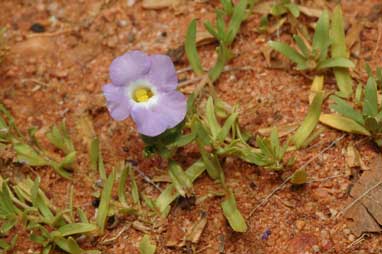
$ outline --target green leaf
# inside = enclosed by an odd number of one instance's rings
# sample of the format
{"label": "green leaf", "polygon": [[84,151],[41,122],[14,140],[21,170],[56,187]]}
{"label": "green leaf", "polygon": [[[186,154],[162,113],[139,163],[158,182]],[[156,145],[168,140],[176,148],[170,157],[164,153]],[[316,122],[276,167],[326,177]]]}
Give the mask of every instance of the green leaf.
{"label": "green leaf", "polygon": [[215,108],[212,96],[209,96],[206,107],[206,115],[208,126],[211,131],[211,133],[213,137],[213,139],[216,139],[216,137],[220,131],[221,129],[221,127],[219,123],[216,118],[215,109]]}
{"label": "green leaf", "polygon": [[217,135],[216,140],[218,142],[223,142],[227,137],[229,135],[229,131],[233,128],[233,126],[236,121],[238,117],[238,113],[236,112],[234,112],[228,117],[223,126]]}
{"label": "green leaf", "polygon": [[334,10],[332,15],[331,32],[332,41],[331,48],[332,56],[335,57],[348,57],[348,52],[346,46],[345,36],[344,23],[341,7],[340,5],[337,5]]}
{"label": "green leaf", "polygon": [[234,40],[236,36],[239,31],[241,24],[245,19],[246,18],[246,14],[247,0],[240,0],[240,1],[234,8],[232,17],[228,26],[228,32],[226,36],[225,41],[226,45],[230,45]]}
{"label": "green leaf", "polygon": [[17,210],[15,206],[12,201],[11,196],[8,185],[4,182],[1,187],[1,194],[0,192],[1,201],[0,206],[2,211],[3,210],[8,215],[16,215]]}
{"label": "green leaf", "polygon": [[214,28],[210,21],[206,21],[205,23],[204,21],[204,26],[207,31],[214,37],[220,41],[222,40],[221,36]]}
{"label": "green leaf", "polygon": [[[348,58],[348,51],[346,47],[346,43],[343,17],[341,7],[339,4],[334,10],[332,15],[331,34],[331,39],[332,43],[331,47],[332,57],[339,57]],[[352,94],[353,81],[350,75],[348,70],[345,68],[335,68],[334,72],[341,97],[349,98]]]}
{"label": "green leaf", "polygon": [[85,213],[81,208],[77,208],[77,210],[78,216],[81,222],[84,223],[89,223],[89,221]]}
{"label": "green leaf", "polygon": [[233,12],[233,5],[231,0],[221,0],[221,2],[223,6],[224,10],[228,16],[231,16]]}
{"label": "green leaf", "polygon": [[338,87],[340,91],[339,91],[338,95],[344,98],[348,98],[352,96],[353,90],[352,85],[353,87],[353,81],[347,68],[334,68],[334,72],[337,84]]}
{"label": "green leaf", "polygon": [[355,102],[358,106],[361,102],[361,99],[363,91],[363,87],[361,83],[360,82],[357,86],[355,93]]}
{"label": "green leaf", "polygon": [[312,103],[309,108],[307,115],[298,129],[292,138],[292,142],[296,145],[297,148],[301,147],[304,143],[305,140],[307,139],[318,123],[321,112],[321,106],[323,101],[323,97],[324,97],[322,92],[318,92],[315,96]]}
{"label": "green leaf", "polygon": [[333,128],[344,131],[350,133],[359,134],[369,136],[371,135],[369,131],[364,128],[364,127],[353,120],[349,118],[334,114],[321,114],[320,118],[320,122]]}
{"label": "green leaf", "polygon": [[298,65],[302,69],[306,69],[307,67],[307,60],[299,53],[294,49],[288,45],[284,43],[275,41],[269,41],[268,44],[271,48],[277,51]]}
{"label": "green leaf", "polygon": [[198,75],[200,75],[204,73],[197,50],[196,43],[196,19],[192,20],[188,28],[186,36],[185,45],[185,50],[187,57],[194,72]]}
{"label": "green leaf", "polygon": [[71,224],[67,224],[63,226],[61,226],[58,230],[62,235],[64,237],[79,234],[83,234],[92,232],[98,229],[97,225],[86,223],[73,223]]}
{"label": "green leaf", "polygon": [[308,58],[310,54],[309,50],[305,43],[300,36],[296,35],[293,36],[293,37],[298,47],[305,58]]}
{"label": "green leaf", "polygon": [[327,59],[323,61],[319,62],[318,66],[317,64],[317,69],[319,70],[327,68],[333,68],[337,67],[348,68],[354,68],[355,66],[353,62],[346,58],[342,57],[332,57],[334,58]]}
{"label": "green leaf", "polygon": [[219,77],[223,71],[224,69],[225,64],[232,58],[232,55],[228,48],[227,49],[224,45],[220,45],[217,50],[218,54],[218,57],[216,62],[213,68],[209,70],[208,75],[211,82],[215,82]]}
{"label": "green leaf", "polygon": [[[156,207],[157,207],[160,213],[164,213],[168,208],[171,203],[179,196],[179,194],[176,190],[173,184],[169,184],[166,188],[160,195],[155,202]],[[189,167],[185,172],[185,173],[193,183],[206,169],[206,167],[202,160],[198,160]]]}
{"label": "green leaf", "polygon": [[49,165],[49,163],[30,146],[26,144],[20,143],[15,143],[14,142],[13,147],[17,155],[17,161],[25,163],[31,166],[42,166]]}
{"label": "green leaf", "polygon": [[336,104],[334,104],[330,105],[330,108],[334,110],[344,116],[352,119],[362,125],[364,124],[364,120],[362,114],[356,111],[352,106],[342,99],[336,96],[331,96],[330,99],[334,100]]}
{"label": "green leaf", "polygon": [[242,233],[247,231],[247,226],[244,218],[241,214],[237,207],[235,198],[232,192],[231,192],[225,201],[223,201],[221,205],[223,210],[224,215],[227,219],[232,229],[237,232],[242,232]]}
{"label": "green leaf", "polygon": [[140,242],[139,246],[139,250],[140,254],[154,254],[156,250],[156,246],[155,245],[151,243],[150,238],[148,235],[145,235]]}
{"label": "green leaf", "polygon": [[70,237],[67,239],[66,239],[62,237],[59,237],[54,239],[55,244],[62,249],[67,252],[71,254],[80,254],[84,253],[84,250],[82,250],[74,239]]}
{"label": "green leaf", "polygon": [[58,148],[62,150],[66,154],[68,154],[75,151],[74,146],[71,140],[64,121],[59,125],[55,125],[51,128],[50,132],[48,132],[46,136],[51,143]]}
{"label": "green leaf", "polygon": [[59,167],[63,169],[71,168],[76,158],[76,152],[74,151],[66,155],[62,161],[60,163]]}
{"label": "green leaf", "polygon": [[296,171],[295,171],[292,176],[290,182],[295,185],[299,185],[304,184],[307,182],[307,178],[308,176],[305,170],[306,169],[300,169]]}
{"label": "green leaf", "polygon": [[298,5],[297,5],[293,3],[289,3],[291,4],[286,4],[285,6],[295,18],[298,18],[300,14],[300,11]]}
{"label": "green leaf", "polygon": [[187,145],[194,141],[196,137],[196,135],[195,133],[191,133],[189,134],[183,135],[178,137],[177,140],[168,146],[169,149],[174,148],[182,147]]}
{"label": "green leaf", "polygon": [[90,152],[89,150],[90,156],[90,160],[92,169],[96,171],[98,170],[100,177],[103,181],[105,181],[107,177],[106,176],[102,154],[100,147],[99,139],[96,137],[94,137],[91,141],[90,148]]}
{"label": "green leaf", "polygon": [[327,54],[327,50],[329,46],[330,42],[329,37],[329,14],[327,10],[324,10],[316,24],[315,32],[313,38],[313,42],[312,46],[313,50],[320,52],[319,60],[322,61],[326,58]]}
{"label": "green leaf", "polygon": [[188,176],[183,170],[180,165],[176,163],[177,162],[171,160],[169,163],[169,175],[171,179],[173,184],[181,196],[185,196],[189,192],[192,187],[192,182],[189,178]]}
{"label": "green leaf", "polygon": [[100,233],[103,234],[107,216],[109,211],[109,207],[112,195],[112,188],[114,183],[115,177],[115,172],[113,171],[109,176],[106,181],[104,185],[104,187],[101,194],[100,202],[98,210],[96,219],[96,223],[100,229]]}
{"label": "green leaf", "polygon": [[131,183],[131,193],[134,204],[139,205],[140,205],[140,196],[138,186],[135,179],[134,169],[131,166],[129,169],[129,175]]}
{"label": "green leaf", "polygon": [[363,114],[370,117],[375,117],[378,113],[378,108],[377,89],[377,85],[374,78],[370,77],[367,82],[365,89],[364,101],[363,106]]}
{"label": "green leaf", "polygon": [[118,186],[118,193],[119,203],[120,201],[123,206],[128,206],[126,196],[125,188],[128,174],[129,174],[129,165],[127,165],[122,168],[122,170]]}

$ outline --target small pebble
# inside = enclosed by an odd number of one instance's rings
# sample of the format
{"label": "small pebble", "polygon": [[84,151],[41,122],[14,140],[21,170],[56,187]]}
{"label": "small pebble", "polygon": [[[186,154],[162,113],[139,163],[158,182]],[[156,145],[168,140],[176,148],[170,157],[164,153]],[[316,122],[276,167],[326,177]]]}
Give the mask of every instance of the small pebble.
{"label": "small pebble", "polygon": [[45,32],[45,28],[42,24],[38,23],[34,23],[30,28],[30,30],[36,33],[41,33]]}
{"label": "small pebble", "polygon": [[100,199],[98,198],[96,198],[92,200],[92,206],[96,208],[98,208],[100,203]]}
{"label": "small pebble", "polygon": [[296,228],[300,231],[304,228],[305,224],[305,222],[301,220],[298,220],[294,223],[296,224]]}
{"label": "small pebble", "polygon": [[318,245],[314,245],[313,247],[312,245],[312,249],[313,253],[320,253],[320,247]]}

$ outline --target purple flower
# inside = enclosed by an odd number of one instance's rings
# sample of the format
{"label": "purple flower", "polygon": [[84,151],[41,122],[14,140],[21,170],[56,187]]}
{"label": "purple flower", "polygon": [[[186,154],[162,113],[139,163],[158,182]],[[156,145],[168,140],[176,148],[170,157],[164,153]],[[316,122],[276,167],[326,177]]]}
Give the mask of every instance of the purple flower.
{"label": "purple flower", "polygon": [[271,234],[271,230],[270,229],[266,229],[263,233],[261,237],[262,240],[264,241],[268,239]]}
{"label": "purple flower", "polygon": [[131,116],[135,122],[139,133],[144,135],[153,137],[159,135],[168,129],[177,126],[185,117],[187,108],[186,97],[181,93],[177,91],[178,81],[175,68],[170,58],[165,55],[153,55],[149,56],[140,51],[130,51],[121,56],[114,59],[110,67],[110,77],[112,82],[103,86],[103,92],[107,102],[107,106],[112,117],[116,120],[121,121]]}

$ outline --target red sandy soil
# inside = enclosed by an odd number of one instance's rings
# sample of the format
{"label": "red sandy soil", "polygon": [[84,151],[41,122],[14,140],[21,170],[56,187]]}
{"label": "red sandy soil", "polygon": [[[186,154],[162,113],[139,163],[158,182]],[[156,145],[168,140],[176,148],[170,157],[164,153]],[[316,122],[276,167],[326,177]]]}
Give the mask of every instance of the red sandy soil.
{"label": "red sandy soil", "polygon": [[[86,142],[83,135],[75,125],[81,117],[89,116],[101,141],[104,158],[108,172],[119,160],[137,160],[139,169],[150,177],[166,175],[166,162],[157,157],[143,158],[142,151],[143,145],[131,120],[116,123],[108,114],[101,91],[102,86],[109,81],[108,66],[115,57],[133,49],[143,50],[149,53],[165,53],[182,45],[189,22],[194,18],[212,20],[219,1],[185,1],[181,6],[159,10],[144,10],[139,2],[129,8],[125,0],[93,1],[89,0],[49,1],[29,1],[13,0],[1,2],[0,24],[8,29],[6,36],[10,50],[0,68],[0,100],[12,113],[23,132],[33,125],[40,129],[36,135],[41,138],[51,125],[65,119],[78,152],[77,165],[73,181],[63,180],[50,168],[30,168],[11,165],[1,170],[1,175],[13,177],[24,173],[34,178],[37,173],[42,179],[42,187],[56,206],[65,207],[68,197],[68,188],[73,183],[75,190],[75,206],[84,208],[90,217],[94,215],[94,209],[91,205],[93,186],[97,178],[96,173],[90,173]],[[197,253],[233,253],[237,254],[278,253],[380,253],[382,246],[381,235],[371,235],[359,244],[347,248],[356,238],[347,227],[343,217],[336,218],[336,214],[342,210],[350,200],[348,193],[349,186],[352,182],[347,173],[343,151],[350,142],[355,142],[365,161],[369,165],[378,152],[369,142],[358,142],[361,138],[348,135],[333,148],[312,162],[306,170],[312,179],[329,179],[313,182],[296,189],[288,185],[277,193],[248,220],[249,230],[243,234],[233,233],[222,214],[220,207],[221,197],[210,198],[188,210],[184,210],[175,205],[167,219],[161,222],[160,230],[150,232],[151,238],[157,243],[157,253],[184,253],[180,248],[166,248],[166,241],[183,235],[185,230],[204,210],[208,215],[208,223],[200,241],[195,247]],[[238,56],[229,64],[235,67],[251,66],[254,70],[226,72],[216,83],[217,92],[223,99],[232,104],[239,103],[241,111],[240,124],[254,136],[259,128],[301,121],[307,112],[311,80],[290,68],[279,70],[269,68],[261,52],[268,40],[277,36],[257,33],[260,15],[254,14],[244,25],[234,45],[233,52]],[[245,217],[276,187],[284,181],[279,175],[234,159],[227,159],[224,164],[227,183],[235,192],[239,209]],[[380,19],[368,21],[361,34],[361,52],[356,60],[363,82],[367,78],[362,68],[367,60],[373,68],[381,64],[382,51]],[[96,248],[108,253],[138,253],[138,245],[143,233],[131,227],[110,245],[101,245],[97,239],[84,241],[81,245],[85,248]],[[342,134],[328,128],[311,146],[293,154],[297,159],[294,170],[316,155]],[[341,1],[347,21],[366,18],[379,0]],[[219,186],[204,175],[194,185],[197,197],[219,190]],[[14,253],[37,253],[39,246],[30,241],[26,233],[21,233]],[[200,53],[206,66],[212,65],[216,56],[214,45],[201,47]],[[155,197],[160,193],[138,176],[139,189],[145,194]],[[128,217],[121,219],[116,228],[107,231],[106,238],[114,236],[134,219]],[[38,22],[45,26],[46,33],[33,33],[30,29],[31,25]],[[183,151],[184,165],[190,164],[199,155]],[[188,66],[185,56],[181,56],[175,65],[180,69]],[[335,90],[335,83],[331,76],[325,86],[326,90]],[[286,28],[281,30],[281,39],[290,39],[290,34]],[[262,240],[261,236],[267,228],[271,233],[268,240]],[[192,79],[191,75],[182,74],[181,79]],[[319,7],[321,1],[314,1],[313,6]],[[191,85],[184,92],[189,92],[195,87]],[[50,16],[55,16],[57,20],[53,24]],[[292,172],[285,171],[284,176]]]}

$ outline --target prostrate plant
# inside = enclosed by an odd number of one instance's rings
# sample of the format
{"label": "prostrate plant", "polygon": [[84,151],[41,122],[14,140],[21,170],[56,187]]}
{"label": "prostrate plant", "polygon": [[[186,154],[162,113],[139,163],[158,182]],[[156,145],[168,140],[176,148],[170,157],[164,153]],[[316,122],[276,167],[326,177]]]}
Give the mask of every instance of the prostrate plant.
{"label": "prostrate plant", "polygon": [[357,105],[353,105],[336,96],[332,96],[329,98],[335,102],[330,108],[340,114],[323,114],[319,117],[321,122],[334,128],[351,133],[369,136],[375,141],[378,146],[382,146],[382,109],[378,99],[378,89],[376,80],[373,76],[369,76],[367,83],[363,90],[363,100],[361,99],[362,95],[362,88],[357,89],[356,96],[356,101],[359,101],[362,107],[361,110]]}
{"label": "prostrate plant", "polygon": [[[271,170],[276,170],[276,171],[284,169],[285,166],[283,160],[286,152],[288,148],[288,141],[281,147],[277,129],[273,128],[269,139],[263,138],[259,136],[256,137],[256,144],[259,146],[260,152],[255,154],[258,158],[256,162],[257,165]],[[292,160],[288,162],[288,166],[292,161]]]}
{"label": "prostrate plant", "polygon": [[[231,0],[221,0],[224,9],[216,9],[216,17],[215,26],[208,21],[204,23],[204,25],[207,31],[218,40],[219,44],[217,48],[218,57],[215,64],[208,72],[208,76],[211,82],[213,82],[217,80],[224,69],[224,66],[232,59],[233,55],[230,49],[231,45],[234,41],[243,21],[245,21],[252,9],[256,1],[254,0],[240,0],[238,4],[234,5]],[[196,36],[196,22],[195,20],[190,23],[186,36],[185,49],[190,64],[196,74],[201,75],[204,73],[200,59],[196,49],[196,44],[195,40]],[[228,25],[224,20],[228,18],[229,20]]]}
{"label": "prostrate plant", "polygon": [[[19,182],[11,187],[4,181],[0,177],[0,196],[2,201],[0,204],[0,221],[1,225],[0,232],[0,236],[9,234],[13,229],[16,224],[23,225],[28,232],[29,230],[31,240],[43,246],[42,254],[49,254],[57,247],[66,252],[72,254],[80,254],[84,253],[93,254],[101,253],[95,250],[85,250],[81,249],[75,239],[75,237],[95,233],[99,228],[94,224],[90,224],[86,221],[77,222],[73,221],[70,215],[72,212],[71,208],[72,204],[69,205],[69,209],[59,212],[58,209],[54,208],[44,193],[39,187],[41,179],[37,178],[34,182],[28,178]],[[7,243],[0,239],[0,247],[5,251],[11,250],[12,246],[16,244],[17,238],[17,234],[12,238],[11,243]],[[86,218],[82,211],[80,218]]]}
{"label": "prostrate plant", "polygon": [[16,153],[18,162],[26,164],[30,166],[50,166],[60,175],[65,178],[69,179],[71,175],[70,171],[75,160],[76,152],[69,136],[64,122],[58,126],[53,126],[51,130],[47,135],[47,137],[53,145],[64,153],[64,158],[60,158],[57,154],[52,153],[42,148],[35,136],[36,129],[32,128],[29,131],[29,141],[24,137],[16,126],[13,118],[9,112],[4,106],[0,104],[0,142],[4,144],[10,144]]}
{"label": "prostrate plant", "polygon": [[[312,70],[319,71],[332,68],[336,77],[337,83],[339,90],[339,96],[349,98],[352,94],[352,80],[349,75],[348,68],[353,68],[354,64],[349,60],[345,42],[345,37],[342,13],[339,6],[333,11],[331,26],[330,28],[330,19],[328,10],[323,11],[316,25],[312,43],[309,43],[309,39],[300,37],[299,35],[294,35],[293,37],[298,49],[298,51],[285,43],[276,41],[270,41],[269,43],[270,47],[279,52],[296,64],[298,70]],[[329,56],[329,48],[331,51],[331,56]]]}
{"label": "prostrate plant", "polygon": [[[265,14],[261,17],[259,30],[262,32],[266,31],[279,29],[280,27],[288,21],[293,24],[297,24],[297,19],[300,15],[300,10],[298,5],[294,3],[290,0],[277,0],[279,1],[268,2],[264,2],[261,7],[265,10]],[[273,29],[269,28],[270,17],[274,17],[278,19]]]}

